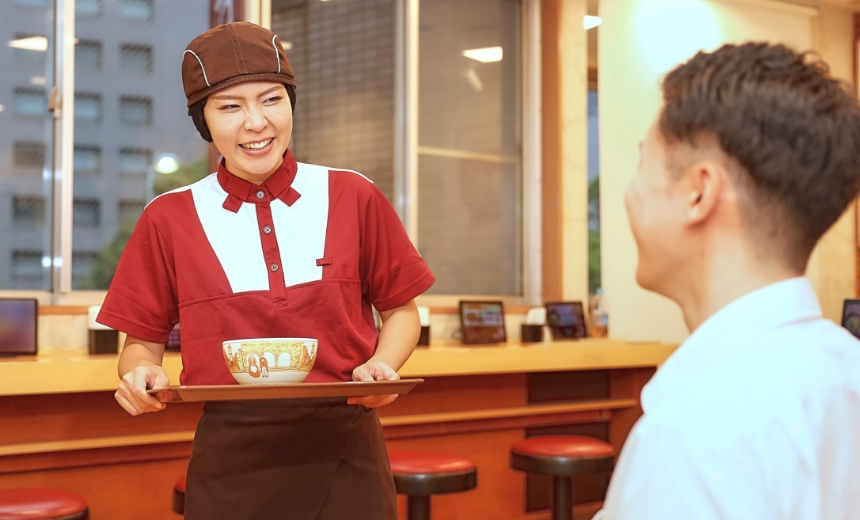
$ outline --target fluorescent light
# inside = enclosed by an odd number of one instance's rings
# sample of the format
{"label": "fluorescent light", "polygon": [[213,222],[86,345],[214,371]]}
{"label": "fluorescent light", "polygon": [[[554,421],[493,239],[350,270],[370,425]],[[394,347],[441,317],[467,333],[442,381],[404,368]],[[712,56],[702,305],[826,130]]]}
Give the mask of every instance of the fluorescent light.
{"label": "fluorescent light", "polygon": [[285,42],[281,42],[282,47],[285,51],[290,50],[293,48],[293,44],[291,42],[287,41]]}
{"label": "fluorescent light", "polygon": [[583,26],[585,30],[588,30],[597,27],[602,24],[602,18],[598,16],[585,15],[583,19]]}
{"label": "fluorescent light", "polygon": [[40,36],[32,36],[34,37],[21,38],[9,41],[8,45],[10,47],[28,50],[45,52],[48,47],[48,41],[46,37]]}
{"label": "fluorescent light", "polygon": [[45,85],[46,83],[46,78],[44,77],[31,77],[30,82],[31,84],[36,85]]}
{"label": "fluorescent light", "polygon": [[490,47],[466,50],[462,52],[463,56],[484,63],[497,62],[503,60],[503,49],[499,45],[494,47]]}
{"label": "fluorescent light", "polygon": [[158,173],[165,174],[171,174],[176,172],[179,168],[179,164],[178,160],[176,156],[172,154],[164,154],[158,158],[156,164],[155,169]]}

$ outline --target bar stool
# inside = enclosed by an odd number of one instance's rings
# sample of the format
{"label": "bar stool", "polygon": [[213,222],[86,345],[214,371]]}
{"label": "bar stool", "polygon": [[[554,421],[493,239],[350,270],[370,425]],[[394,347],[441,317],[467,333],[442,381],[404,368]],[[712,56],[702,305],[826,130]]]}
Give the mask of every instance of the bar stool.
{"label": "bar stool", "polygon": [[397,493],[407,495],[408,520],[430,520],[430,495],[462,492],[474,489],[477,485],[477,471],[473,462],[467,458],[447,453],[424,451],[394,451],[389,453],[389,457]]}
{"label": "bar stool", "polygon": [[73,492],[61,489],[47,488],[29,488],[25,489],[13,489],[0,491],[0,518],[7,520],[89,520],[88,506],[85,500],[79,495]]}
{"label": "bar stool", "polygon": [[184,475],[176,482],[173,492],[172,508],[174,512],[180,515],[184,515],[185,506],[186,476]]}
{"label": "bar stool", "polygon": [[578,436],[545,436],[529,438],[518,442],[511,449],[510,464],[513,469],[524,472],[552,476],[552,520],[571,520],[572,498],[571,494],[572,478],[575,475],[607,472],[612,470],[614,462],[614,450],[610,444],[593,438]]}

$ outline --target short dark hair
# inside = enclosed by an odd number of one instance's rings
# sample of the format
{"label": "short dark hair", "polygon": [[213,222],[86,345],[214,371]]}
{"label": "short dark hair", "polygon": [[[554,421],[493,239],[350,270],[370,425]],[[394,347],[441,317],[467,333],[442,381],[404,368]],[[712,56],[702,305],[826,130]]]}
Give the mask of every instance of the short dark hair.
{"label": "short dark hair", "polygon": [[716,140],[723,152],[741,167],[735,176],[748,201],[741,206],[743,216],[752,229],[776,238],[793,266],[804,268],[817,241],[840,216],[860,192],[860,108],[850,86],[831,77],[828,66],[812,53],[798,53],[783,45],[749,43],[741,45],[725,45],[712,53],[701,52],[668,74],[662,84],[664,106],[659,119],[659,129],[668,145],[683,143],[696,148],[705,140]]}

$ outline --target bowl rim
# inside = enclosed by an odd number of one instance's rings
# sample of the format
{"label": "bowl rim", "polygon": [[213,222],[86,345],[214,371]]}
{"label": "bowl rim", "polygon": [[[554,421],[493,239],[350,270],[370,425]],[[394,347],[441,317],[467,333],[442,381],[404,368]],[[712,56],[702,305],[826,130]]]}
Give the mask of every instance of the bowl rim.
{"label": "bowl rim", "polygon": [[312,338],[256,338],[252,339],[238,339],[228,340],[222,341],[222,347],[229,343],[246,342],[253,342],[276,341],[310,341],[318,343],[318,339]]}

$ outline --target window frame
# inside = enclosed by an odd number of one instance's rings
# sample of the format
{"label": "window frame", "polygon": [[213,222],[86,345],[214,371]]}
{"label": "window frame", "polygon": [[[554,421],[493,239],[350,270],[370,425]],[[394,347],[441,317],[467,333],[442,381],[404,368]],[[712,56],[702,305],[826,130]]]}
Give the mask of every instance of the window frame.
{"label": "window frame", "polygon": [[[37,297],[41,304],[66,305],[101,304],[107,291],[72,291],[72,230],[73,212],[74,102],[61,103],[75,98],[75,0],[56,0],[54,26],[56,47],[53,54],[54,86],[45,86],[49,106],[54,115],[53,184],[54,193],[52,215],[51,291],[0,291],[0,297],[5,293],[25,294]],[[520,0],[522,12],[521,63],[521,150],[522,236],[521,244],[522,266],[522,294],[506,295],[425,295],[420,298],[422,304],[437,307],[454,307],[459,300],[489,297],[501,300],[508,306],[540,305],[542,301],[541,218],[541,139],[540,0]],[[395,207],[412,241],[417,244],[418,119],[418,62],[419,0],[396,0],[395,65]],[[271,0],[246,0],[244,19],[271,28]]]}

